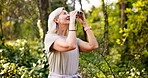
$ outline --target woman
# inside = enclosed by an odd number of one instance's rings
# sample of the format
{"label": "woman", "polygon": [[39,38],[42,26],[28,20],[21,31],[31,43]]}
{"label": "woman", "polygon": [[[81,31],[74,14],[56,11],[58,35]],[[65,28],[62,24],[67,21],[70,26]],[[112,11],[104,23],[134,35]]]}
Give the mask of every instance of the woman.
{"label": "woman", "polygon": [[[45,47],[45,49],[48,54],[49,68],[49,74],[48,78],[80,78],[77,73],[78,73],[79,56],[79,52],[87,52],[98,48],[98,44],[94,35],[92,32],[91,28],[86,22],[85,17],[83,11],[81,16],[76,17],[78,11],[74,11],[70,12],[70,15],[65,9],[64,11],[64,7],[60,7],[55,10],[49,15],[48,24],[48,31],[45,37],[45,43],[44,41]],[[88,42],[83,41],[80,39],[76,38],[76,32],[75,21],[76,19],[81,23],[84,28],[86,33],[87,33],[88,38]]]}

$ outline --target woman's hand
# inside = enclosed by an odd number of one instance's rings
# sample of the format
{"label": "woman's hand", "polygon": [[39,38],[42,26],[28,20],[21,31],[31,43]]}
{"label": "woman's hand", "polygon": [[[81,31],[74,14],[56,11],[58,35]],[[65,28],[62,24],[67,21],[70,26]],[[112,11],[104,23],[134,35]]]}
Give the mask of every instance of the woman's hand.
{"label": "woman's hand", "polygon": [[77,20],[81,23],[83,27],[85,27],[87,23],[86,24],[86,20],[85,17],[84,12],[81,11],[82,15],[77,16]]}
{"label": "woman's hand", "polygon": [[75,23],[75,22],[77,11],[71,11],[70,14],[70,23]]}

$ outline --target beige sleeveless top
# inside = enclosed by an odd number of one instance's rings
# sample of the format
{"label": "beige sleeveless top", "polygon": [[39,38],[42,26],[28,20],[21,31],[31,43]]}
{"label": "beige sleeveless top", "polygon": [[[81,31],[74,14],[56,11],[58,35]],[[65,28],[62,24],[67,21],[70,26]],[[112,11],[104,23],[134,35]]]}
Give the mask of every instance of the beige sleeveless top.
{"label": "beige sleeveless top", "polygon": [[79,39],[77,39],[77,44],[76,49],[66,52],[61,52],[55,51],[50,49],[51,45],[53,44],[56,39],[61,38],[66,39],[66,37],[62,36],[60,36],[56,34],[47,33],[45,36],[44,45],[45,43],[45,49],[48,55],[46,56],[48,56],[49,68],[49,73],[54,73],[62,75],[72,75],[76,74],[78,70],[79,60],[79,50],[78,45]]}

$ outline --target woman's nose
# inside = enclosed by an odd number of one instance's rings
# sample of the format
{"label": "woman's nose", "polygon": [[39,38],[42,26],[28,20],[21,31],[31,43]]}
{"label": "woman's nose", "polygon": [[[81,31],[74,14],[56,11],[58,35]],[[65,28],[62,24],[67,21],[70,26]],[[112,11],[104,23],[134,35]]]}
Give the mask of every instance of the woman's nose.
{"label": "woman's nose", "polygon": [[70,14],[67,14],[67,16],[70,16]]}
{"label": "woman's nose", "polygon": [[67,17],[70,18],[70,16],[71,15],[67,14]]}

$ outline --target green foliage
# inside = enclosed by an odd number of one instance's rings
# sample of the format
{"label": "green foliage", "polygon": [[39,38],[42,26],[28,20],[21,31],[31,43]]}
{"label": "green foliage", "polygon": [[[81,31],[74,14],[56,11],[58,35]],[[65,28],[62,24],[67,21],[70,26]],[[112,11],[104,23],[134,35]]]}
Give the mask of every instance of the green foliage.
{"label": "green foliage", "polygon": [[[103,55],[102,53],[96,52],[92,52],[88,54],[84,53],[86,54],[81,54],[80,62],[80,66],[79,71],[82,76],[82,77],[87,78],[114,78],[113,74],[114,74],[116,78],[128,78],[126,77],[133,78],[139,78],[143,77],[146,78],[148,77],[147,73],[148,74],[147,70],[144,68],[147,66],[142,65],[141,59],[138,58],[138,56],[135,56],[135,58],[131,60],[127,60],[130,62],[123,64],[121,64],[119,63],[124,61],[121,61],[121,54],[118,53],[118,51],[115,51],[113,52],[108,55]],[[113,72],[113,73],[109,70],[111,69]],[[127,62],[126,60],[125,62]]]}
{"label": "green foliage", "polygon": [[[108,17],[109,25],[109,43],[110,53],[105,55],[104,50],[103,36],[104,34],[104,20],[102,16],[100,8],[93,9],[91,13],[87,15],[88,19],[87,20],[92,27],[93,27],[93,31],[97,37],[99,45],[99,49],[98,50],[88,54],[81,54],[80,63],[80,70],[79,70],[84,78],[115,78],[113,77],[122,78],[139,78],[148,77],[148,67],[147,69],[148,64],[147,59],[148,59],[147,55],[148,51],[148,46],[147,48],[148,42],[148,34],[147,36],[148,30],[147,31],[148,26],[147,21],[148,13],[147,4],[148,6],[148,1],[144,0],[145,1],[139,0],[133,0],[135,1],[128,0],[130,1],[126,1],[130,7],[126,9],[127,17],[128,18],[126,22],[127,27],[121,27],[120,23],[120,19],[122,19],[118,16],[120,15],[120,11],[117,4],[111,4],[107,6]],[[98,20],[96,20],[98,18],[102,18]]]}
{"label": "green foliage", "polygon": [[23,40],[25,39],[20,39],[18,40],[14,42],[13,42],[14,44],[13,45],[10,41],[11,45],[4,45],[6,46],[0,45],[0,48],[2,48],[0,51],[0,70],[1,68],[0,73],[0,77],[4,78],[7,77],[15,77],[19,78],[20,77],[24,78],[24,77],[26,78],[30,77],[32,78],[36,77],[34,78],[41,77],[47,77],[48,73],[48,70],[47,65],[48,67],[47,60],[45,54],[43,54],[43,43],[42,45],[41,41],[37,40],[33,41],[34,42]]}
{"label": "green foliage", "polygon": [[1,5],[2,5],[0,9],[1,9],[2,15],[2,17],[0,14],[0,16],[2,20],[2,29],[4,34],[4,38],[12,40],[15,40],[19,38],[26,38],[26,39],[30,38],[34,39],[32,38],[39,38],[39,32],[37,26],[37,21],[39,16],[38,15],[38,10],[36,6],[36,4],[34,0],[31,1],[27,0],[26,1],[20,0],[19,1],[15,0],[10,0],[12,1],[6,0],[2,0],[0,4]]}
{"label": "green foliage", "polygon": [[[84,78],[147,78],[148,76],[148,37],[148,0],[126,0],[125,2],[129,8],[126,8],[125,12],[127,16],[127,20],[125,22],[126,26],[121,28],[120,21],[121,21],[120,14],[120,9],[119,5],[120,1],[117,3],[108,4],[107,7],[108,20],[109,24],[108,28],[109,30],[108,35],[109,39],[108,44],[110,50],[109,54],[104,53],[104,18],[101,6],[97,8],[94,7],[90,12],[86,14],[87,22],[92,28],[92,30],[96,37],[100,47],[96,50],[89,53],[80,53],[80,64],[79,71],[80,75]],[[41,41],[42,31],[39,21],[39,12],[37,8],[36,0],[18,0],[20,1],[14,0],[0,0],[0,11],[3,11],[0,15],[0,20],[2,20],[2,29],[4,34],[4,38],[0,32],[0,36],[5,42],[4,46],[0,40],[0,78],[14,78],[12,77],[19,78],[47,78],[48,72],[48,64],[47,60],[46,55],[43,50],[43,42]],[[59,6],[66,6],[66,10],[68,8],[64,1],[59,0],[55,1],[51,0],[52,10]],[[82,26],[78,25],[77,37],[84,39],[83,35]]]}

